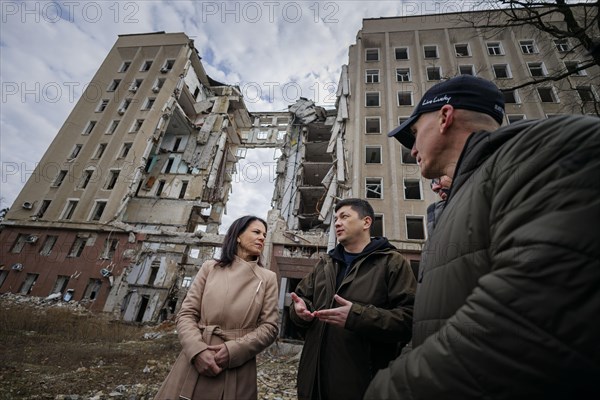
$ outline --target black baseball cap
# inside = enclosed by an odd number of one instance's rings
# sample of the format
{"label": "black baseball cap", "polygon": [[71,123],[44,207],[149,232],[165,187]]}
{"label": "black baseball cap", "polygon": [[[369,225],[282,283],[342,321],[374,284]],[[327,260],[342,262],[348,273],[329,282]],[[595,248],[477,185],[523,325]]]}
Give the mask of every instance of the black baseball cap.
{"label": "black baseball cap", "polygon": [[502,93],[493,82],[470,75],[461,75],[434,85],[426,92],[410,117],[396,128],[388,133],[388,137],[394,137],[404,146],[411,149],[414,143],[414,136],[409,129],[422,114],[439,110],[446,104],[450,104],[455,108],[481,112],[489,115],[501,125],[504,115],[504,98]]}

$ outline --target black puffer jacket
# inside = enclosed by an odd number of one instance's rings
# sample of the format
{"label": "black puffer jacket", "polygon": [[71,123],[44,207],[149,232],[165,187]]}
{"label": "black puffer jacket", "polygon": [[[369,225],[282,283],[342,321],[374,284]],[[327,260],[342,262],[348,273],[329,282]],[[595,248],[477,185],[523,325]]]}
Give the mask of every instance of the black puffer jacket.
{"label": "black puffer jacket", "polygon": [[344,328],[335,327],[316,320],[308,323],[298,318],[294,311],[294,307],[290,307],[290,315],[293,322],[302,327],[307,328],[304,346],[298,370],[298,399],[361,399],[370,381],[377,371],[394,359],[400,347],[410,339],[414,298],[416,282],[409,264],[398,251],[384,238],[373,238],[371,242],[352,263],[347,274],[336,291],[336,277],[339,267],[345,267],[341,244],[321,258],[311,273],[300,282],[295,292],[304,299],[311,310],[339,307],[333,300],[334,293],[353,303]]}
{"label": "black puffer jacket", "polygon": [[593,117],[567,116],[540,121],[527,121],[499,129],[493,133],[481,132],[471,135],[459,160],[449,199],[425,251],[419,278],[413,326],[413,349],[379,372],[366,393],[365,399],[550,399],[587,398],[582,394],[597,392],[597,381],[600,375],[600,120]]}

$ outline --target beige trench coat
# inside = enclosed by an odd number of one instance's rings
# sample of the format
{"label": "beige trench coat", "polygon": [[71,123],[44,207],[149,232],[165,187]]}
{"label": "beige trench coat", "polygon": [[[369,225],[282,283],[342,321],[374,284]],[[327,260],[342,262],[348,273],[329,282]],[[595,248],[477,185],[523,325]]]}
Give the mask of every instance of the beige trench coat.
{"label": "beige trench coat", "polygon": [[[247,262],[238,257],[227,267],[215,267],[216,261],[210,260],[203,264],[189,290],[177,317],[177,329],[182,347],[182,351],[154,400],[257,399],[256,368],[256,355],[274,342],[278,333],[278,287],[275,273],[259,266],[254,262]],[[210,345],[216,345],[224,342],[229,352],[229,364],[225,370],[216,377],[200,376],[192,363],[192,358]]]}

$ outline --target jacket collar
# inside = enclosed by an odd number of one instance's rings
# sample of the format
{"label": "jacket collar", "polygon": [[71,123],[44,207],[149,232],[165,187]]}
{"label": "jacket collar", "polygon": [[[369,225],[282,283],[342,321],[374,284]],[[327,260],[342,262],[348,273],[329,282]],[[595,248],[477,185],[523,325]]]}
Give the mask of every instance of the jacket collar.
{"label": "jacket collar", "polygon": [[[378,250],[389,249],[394,249],[395,247],[389,242],[387,238],[383,237],[372,237],[370,242],[363,250],[358,256],[357,259],[361,258]],[[343,245],[339,244],[328,253],[331,258],[340,262],[345,263],[343,255],[344,251]]]}

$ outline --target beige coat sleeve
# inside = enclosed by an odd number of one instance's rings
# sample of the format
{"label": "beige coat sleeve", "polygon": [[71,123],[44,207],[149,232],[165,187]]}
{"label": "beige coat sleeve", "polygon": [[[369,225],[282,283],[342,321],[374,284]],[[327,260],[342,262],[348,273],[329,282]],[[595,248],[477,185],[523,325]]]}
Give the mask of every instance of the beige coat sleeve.
{"label": "beige coat sleeve", "polygon": [[258,319],[258,326],[251,332],[235,340],[224,342],[229,352],[229,368],[234,368],[239,366],[251,359],[275,341],[278,333],[278,315],[279,315],[277,303],[278,299],[278,287],[276,274],[271,271],[265,270],[265,289],[263,293],[263,300]]}
{"label": "beige coat sleeve", "polygon": [[214,261],[207,261],[202,266],[198,272],[183,302],[176,319],[177,330],[182,349],[191,364],[194,356],[205,350],[209,346],[204,341],[200,330],[197,324],[200,320],[202,304],[202,297],[208,274],[213,267]]}

